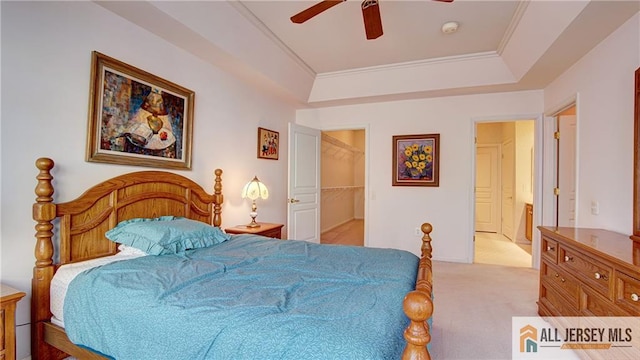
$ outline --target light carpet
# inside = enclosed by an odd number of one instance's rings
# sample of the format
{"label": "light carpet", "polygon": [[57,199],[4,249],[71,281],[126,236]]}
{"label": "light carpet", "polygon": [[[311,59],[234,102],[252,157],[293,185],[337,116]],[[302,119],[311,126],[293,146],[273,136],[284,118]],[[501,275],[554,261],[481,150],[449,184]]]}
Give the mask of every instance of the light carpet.
{"label": "light carpet", "polygon": [[434,262],[433,270],[434,280],[434,308],[431,351],[432,359],[486,359],[495,360],[512,358],[512,316],[537,316],[538,282],[538,271],[530,268],[480,264],[469,264],[442,262]]}

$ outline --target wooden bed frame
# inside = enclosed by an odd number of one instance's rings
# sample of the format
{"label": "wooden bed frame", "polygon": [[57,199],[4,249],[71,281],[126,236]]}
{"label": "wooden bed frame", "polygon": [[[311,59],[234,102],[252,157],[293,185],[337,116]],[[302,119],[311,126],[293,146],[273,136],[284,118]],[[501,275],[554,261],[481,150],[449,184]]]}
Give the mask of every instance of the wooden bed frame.
{"label": "wooden bed frame", "polygon": [[[221,170],[215,169],[214,195],[209,194],[198,184],[178,174],[159,171],[141,171],[118,176],[93,186],[73,201],[62,203],[53,203],[54,190],[51,172],[55,162],[47,158],[40,158],[35,162],[39,172],[35,189],[36,201],[33,206],[33,218],[36,222],[35,266],[33,271],[31,312],[32,340],[32,358],[37,360],[62,359],[70,355],[80,359],[104,359],[104,357],[75,345],[68,339],[64,329],[51,323],[50,300],[50,284],[57,268],[61,265],[116,254],[117,245],[105,238],[104,233],[124,220],[140,217],[150,218],[166,215],[182,216],[217,226],[221,225],[221,206],[223,202]],[[433,311],[432,294],[431,225],[426,223],[422,225],[423,237],[415,290],[407,294],[402,307],[411,322],[403,334],[407,342],[402,359],[431,359],[426,347],[431,339],[427,322]],[[56,228],[58,248],[54,246],[54,228]]]}

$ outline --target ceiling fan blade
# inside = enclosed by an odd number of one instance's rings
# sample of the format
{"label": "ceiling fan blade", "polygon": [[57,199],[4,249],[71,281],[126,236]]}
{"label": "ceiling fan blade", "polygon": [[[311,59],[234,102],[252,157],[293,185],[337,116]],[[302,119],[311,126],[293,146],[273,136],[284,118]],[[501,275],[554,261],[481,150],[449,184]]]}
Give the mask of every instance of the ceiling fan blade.
{"label": "ceiling fan blade", "polygon": [[364,0],[361,5],[364,24],[367,39],[370,40],[380,37],[383,33],[382,25],[378,1],[376,0]]}
{"label": "ceiling fan blade", "polygon": [[347,0],[334,0],[330,1],[326,0],[318,3],[306,9],[295,15],[290,18],[293,23],[302,23],[327,10],[334,6],[335,6]]}

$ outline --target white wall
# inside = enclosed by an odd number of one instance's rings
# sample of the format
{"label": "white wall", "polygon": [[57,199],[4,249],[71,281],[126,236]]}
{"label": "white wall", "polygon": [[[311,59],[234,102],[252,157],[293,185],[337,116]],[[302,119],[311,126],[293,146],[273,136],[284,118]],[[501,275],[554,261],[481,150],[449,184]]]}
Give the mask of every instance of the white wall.
{"label": "white wall", "polygon": [[[242,186],[256,174],[269,186],[271,198],[260,203],[260,220],[286,224],[287,153],[281,151],[279,161],[256,159],[257,126],[281,132],[281,150],[287,148],[287,122],[293,121],[295,114],[293,107],[253,89],[224,72],[120,18],[92,2],[1,2],[2,50],[1,169],[2,173],[1,194],[1,282],[29,293],[34,257],[34,222],[31,218],[31,207],[34,200],[35,177],[37,173],[34,163],[38,157],[51,157],[57,162],[53,172],[56,201],[69,201],[90,185],[112,176],[145,168],[84,162],[85,154],[91,51],[96,50],[195,91],[193,162],[192,171],[175,171],[194,179],[212,193],[214,168],[223,168],[225,203],[223,207],[223,226],[247,223],[250,204],[239,197]],[[29,325],[29,297],[19,302],[17,314],[19,359],[29,355]]]}
{"label": "white wall", "polygon": [[[464,96],[355,105],[316,109],[297,110],[297,122],[302,125],[328,129],[351,124],[355,127],[368,126],[370,145],[367,155],[369,184],[368,193],[368,218],[366,222],[369,245],[375,247],[394,247],[418,253],[420,241],[413,231],[425,221],[433,224],[434,259],[461,262],[472,262],[469,244],[473,228],[473,195],[474,118],[489,118],[504,119],[519,114],[541,113],[543,109],[543,91],[522,92]],[[392,174],[392,135],[422,134],[440,133],[440,187],[395,187],[391,186]]]}
{"label": "white wall", "polygon": [[[640,13],[634,16],[559,77],[544,90],[545,102],[545,109],[551,110],[573,97],[577,96],[578,140],[578,193],[577,202],[578,226],[585,227],[602,228],[628,234],[632,233],[633,191],[633,116],[634,72],[640,65]],[[599,215],[591,215],[591,201],[598,201],[600,205]]]}

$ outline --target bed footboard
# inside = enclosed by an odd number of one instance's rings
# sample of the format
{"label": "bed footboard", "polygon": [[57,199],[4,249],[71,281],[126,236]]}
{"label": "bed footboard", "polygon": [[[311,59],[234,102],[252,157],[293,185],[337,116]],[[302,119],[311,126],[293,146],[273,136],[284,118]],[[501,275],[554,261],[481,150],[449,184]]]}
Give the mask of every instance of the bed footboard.
{"label": "bed footboard", "polygon": [[430,330],[427,321],[433,314],[432,287],[432,251],[430,234],[432,230],[432,226],[428,223],[424,223],[421,227],[423,234],[422,240],[421,255],[417,274],[415,290],[407,294],[404,300],[403,305],[404,312],[410,320],[410,323],[404,332],[404,336],[407,342],[402,358],[404,360],[420,360],[431,359],[427,346],[431,339]]}

